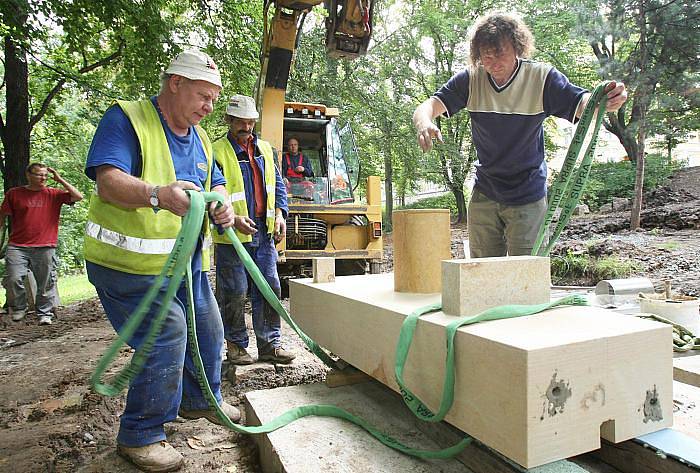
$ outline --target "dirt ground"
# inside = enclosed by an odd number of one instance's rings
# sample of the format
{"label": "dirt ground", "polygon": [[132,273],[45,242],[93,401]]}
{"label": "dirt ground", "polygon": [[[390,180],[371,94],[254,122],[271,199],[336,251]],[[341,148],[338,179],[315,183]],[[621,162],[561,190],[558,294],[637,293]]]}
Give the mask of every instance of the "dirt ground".
{"label": "dirt ground", "polygon": [[[110,398],[91,393],[88,381],[100,356],[115,337],[96,299],[61,308],[56,324],[49,326],[38,326],[35,317],[0,328],[0,472],[132,472],[139,471],[115,454],[115,441],[119,416],[124,406],[124,394]],[[649,204],[642,217],[643,232],[628,232],[629,210],[578,217],[572,221],[559,243],[556,251],[565,251],[595,242],[601,253],[618,255],[636,261],[640,266],[639,275],[646,276],[657,282],[668,278],[681,293],[700,295],[698,279],[700,260],[700,168],[692,168],[680,172],[667,186],[647,195]],[[256,447],[250,438],[213,425],[204,420],[173,422],[165,427],[169,440],[185,457],[186,465],[183,471],[214,472],[260,472]],[[236,385],[226,380],[223,388],[224,396],[230,403],[239,404],[244,393],[252,390],[320,381],[325,377],[325,368],[307,352],[298,338],[285,326],[283,342],[301,356],[290,366],[254,365],[239,373]],[[452,228],[452,251],[454,257],[463,257],[462,242],[468,235],[466,227],[457,225]],[[383,271],[390,271],[392,267],[391,237],[387,236]],[[124,348],[115,369],[123,366],[132,353]]]}

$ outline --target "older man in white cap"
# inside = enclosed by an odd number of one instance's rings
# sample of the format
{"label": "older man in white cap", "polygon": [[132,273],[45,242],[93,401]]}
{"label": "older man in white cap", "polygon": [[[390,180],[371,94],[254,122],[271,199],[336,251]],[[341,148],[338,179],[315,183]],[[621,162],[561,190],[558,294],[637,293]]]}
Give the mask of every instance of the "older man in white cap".
{"label": "older man in white cap", "polygon": [[[189,209],[189,199],[184,190],[211,190],[226,195],[225,179],[215,165],[211,142],[198,122],[212,111],[222,86],[218,68],[209,56],[199,51],[184,51],[174,59],[161,78],[161,90],[157,96],[135,102],[119,101],[107,110],[95,133],[85,168],[86,174],[97,183],[90,205],[85,240],[85,260],[89,279],[96,289],[108,318],[117,332],[125,324],[163,267],[181,225],[181,218]],[[214,423],[221,423],[200,389],[191,355],[188,350],[185,312],[187,296],[184,283],[170,306],[168,315],[142,371],[131,382],[117,440],[119,453],[145,471],[175,471],[183,465],[183,456],[167,442],[163,424],[175,420],[178,414],[187,419],[205,418]],[[193,288],[198,338],[209,384],[220,405],[234,422],[240,419],[239,410],[223,401],[220,389],[223,342],[223,328],[217,305],[207,277],[209,254],[203,243],[207,237],[203,233],[192,260]],[[217,208],[213,204],[209,209],[209,219],[224,228],[233,226],[235,215],[230,204]],[[153,308],[130,342],[133,347],[140,347],[158,309]]]}
{"label": "older man in white cap", "polygon": [[[225,119],[230,133],[213,144],[217,161],[227,181],[227,189],[236,215],[234,226],[237,235],[277,296],[281,295],[280,282],[276,268],[277,256],[274,242],[280,240],[286,231],[287,199],[286,189],[276,165],[271,145],[256,136],[253,131],[258,115],[253,97],[234,95],[227,106]],[[214,234],[216,246],[216,296],[224,323],[224,333],[228,348],[227,357],[228,362],[235,365],[253,364],[253,359],[247,351],[248,339],[244,315],[246,295],[250,292],[253,326],[257,341],[258,360],[276,363],[289,363],[296,357],[281,346],[280,317],[250,281],[242,262],[227,239]]]}

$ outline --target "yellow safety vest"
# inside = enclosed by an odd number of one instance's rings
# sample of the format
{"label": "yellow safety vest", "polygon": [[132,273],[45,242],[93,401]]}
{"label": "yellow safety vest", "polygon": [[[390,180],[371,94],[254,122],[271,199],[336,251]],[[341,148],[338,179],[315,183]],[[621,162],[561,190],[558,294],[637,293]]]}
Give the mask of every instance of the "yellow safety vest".
{"label": "yellow safety vest", "polygon": [[[135,208],[124,208],[103,200],[95,189],[91,197],[84,246],[85,260],[113,269],[131,274],[156,275],[160,273],[172,249],[181,226],[181,217],[164,210],[156,213],[149,207]],[[157,112],[150,99],[138,101],[116,101],[129,119],[138,137],[142,159],[142,170],[141,179],[151,184],[164,186],[176,181],[175,171],[163,126]],[[208,192],[211,186],[212,147],[206,132],[197,125],[196,130],[203,145],[209,169],[205,187]],[[208,217],[202,226],[205,237],[202,252],[202,270],[207,271],[210,266],[209,248],[210,244]]]}
{"label": "yellow safety vest", "polygon": [[[227,135],[213,143],[214,157],[221,168],[227,182],[226,187],[229,198],[236,216],[242,216],[249,217],[241,168],[233,148]],[[268,142],[258,139],[257,144],[263,156],[265,167],[265,173],[264,178],[266,194],[266,224],[268,233],[274,233],[275,211],[275,198],[276,180],[275,167],[272,147]],[[212,240],[216,243],[231,243],[225,236],[214,232]],[[252,236],[243,234],[236,229],[236,234],[241,242],[252,242]]]}

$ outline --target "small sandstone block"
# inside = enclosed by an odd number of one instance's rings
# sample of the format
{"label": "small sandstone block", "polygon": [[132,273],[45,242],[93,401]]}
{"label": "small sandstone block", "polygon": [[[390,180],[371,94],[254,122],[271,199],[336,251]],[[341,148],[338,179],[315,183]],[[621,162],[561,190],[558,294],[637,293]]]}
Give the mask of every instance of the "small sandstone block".
{"label": "small sandstone block", "polygon": [[322,258],[313,258],[312,264],[313,283],[327,283],[335,281],[335,258],[324,257]]}
{"label": "small sandstone block", "polygon": [[442,300],[443,310],[446,314],[464,316],[474,315],[493,307],[514,304],[537,304],[550,302],[550,260],[546,257],[524,256],[510,256],[442,261]]}

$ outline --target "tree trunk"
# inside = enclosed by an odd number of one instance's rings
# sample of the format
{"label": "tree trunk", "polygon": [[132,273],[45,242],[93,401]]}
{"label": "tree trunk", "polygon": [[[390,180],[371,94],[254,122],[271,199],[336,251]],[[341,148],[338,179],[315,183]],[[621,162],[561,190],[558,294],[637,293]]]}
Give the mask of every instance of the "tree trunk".
{"label": "tree trunk", "polygon": [[637,230],[640,226],[640,218],[642,205],[643,187],[645,167],[644,144],[644,133],[643,128],[640,128],[639,137],[640,135],[640,140],[639,145],[640,153],[636,161],[635,191],[631,213],[631,219],[630,230]]}
{"label": "tree trunk", "polygon": [[384,152],[384,164],[385,186],[386,217],[385,218],[386,224],[390,229],[392,226],[393,198],[393,186],[392,182],[393,176],[393,171],[390,147]]}
{"label": "tree trunk", "polygon": [[642,204],[644,174],[645,168],[645,120],[648,107],[648,100],[650,89],[647,85],[649,79],[646,75],[647,69],[647,58],[648,54],[647,45],[647,39],[646,8],[644,0],[640,0],[638,5],[639,9],[639,15],[637,21],[640,34],[639,40],[640,60],[639,76],[642,80],[638,83],[635,99],[635,107],[638,106],[637,151],[635,183],[635,192],[631,211],[630,224],[630,230],[637,230],[640,226],[640,219]]}
{"label": "tree trunk", "polygon": [[9,35],[5,37],[5,57],[6,104],[7,108],[6,119],[2,132],[2,139],[5,152],[4,171],[3,175],[5,192],[9,189],[26,183],[25,168],[29,163],[30,145],[29,106],[28,79],[28,69],[25,51],[14,42]]}
{"label": "tree trunk", "polygon": [[467,223],[467,208],[466,201],[464,193],[463,188],[459,189],[453,189],[453,193],[455,197],[458,213],[457,219],[457,223]]}

